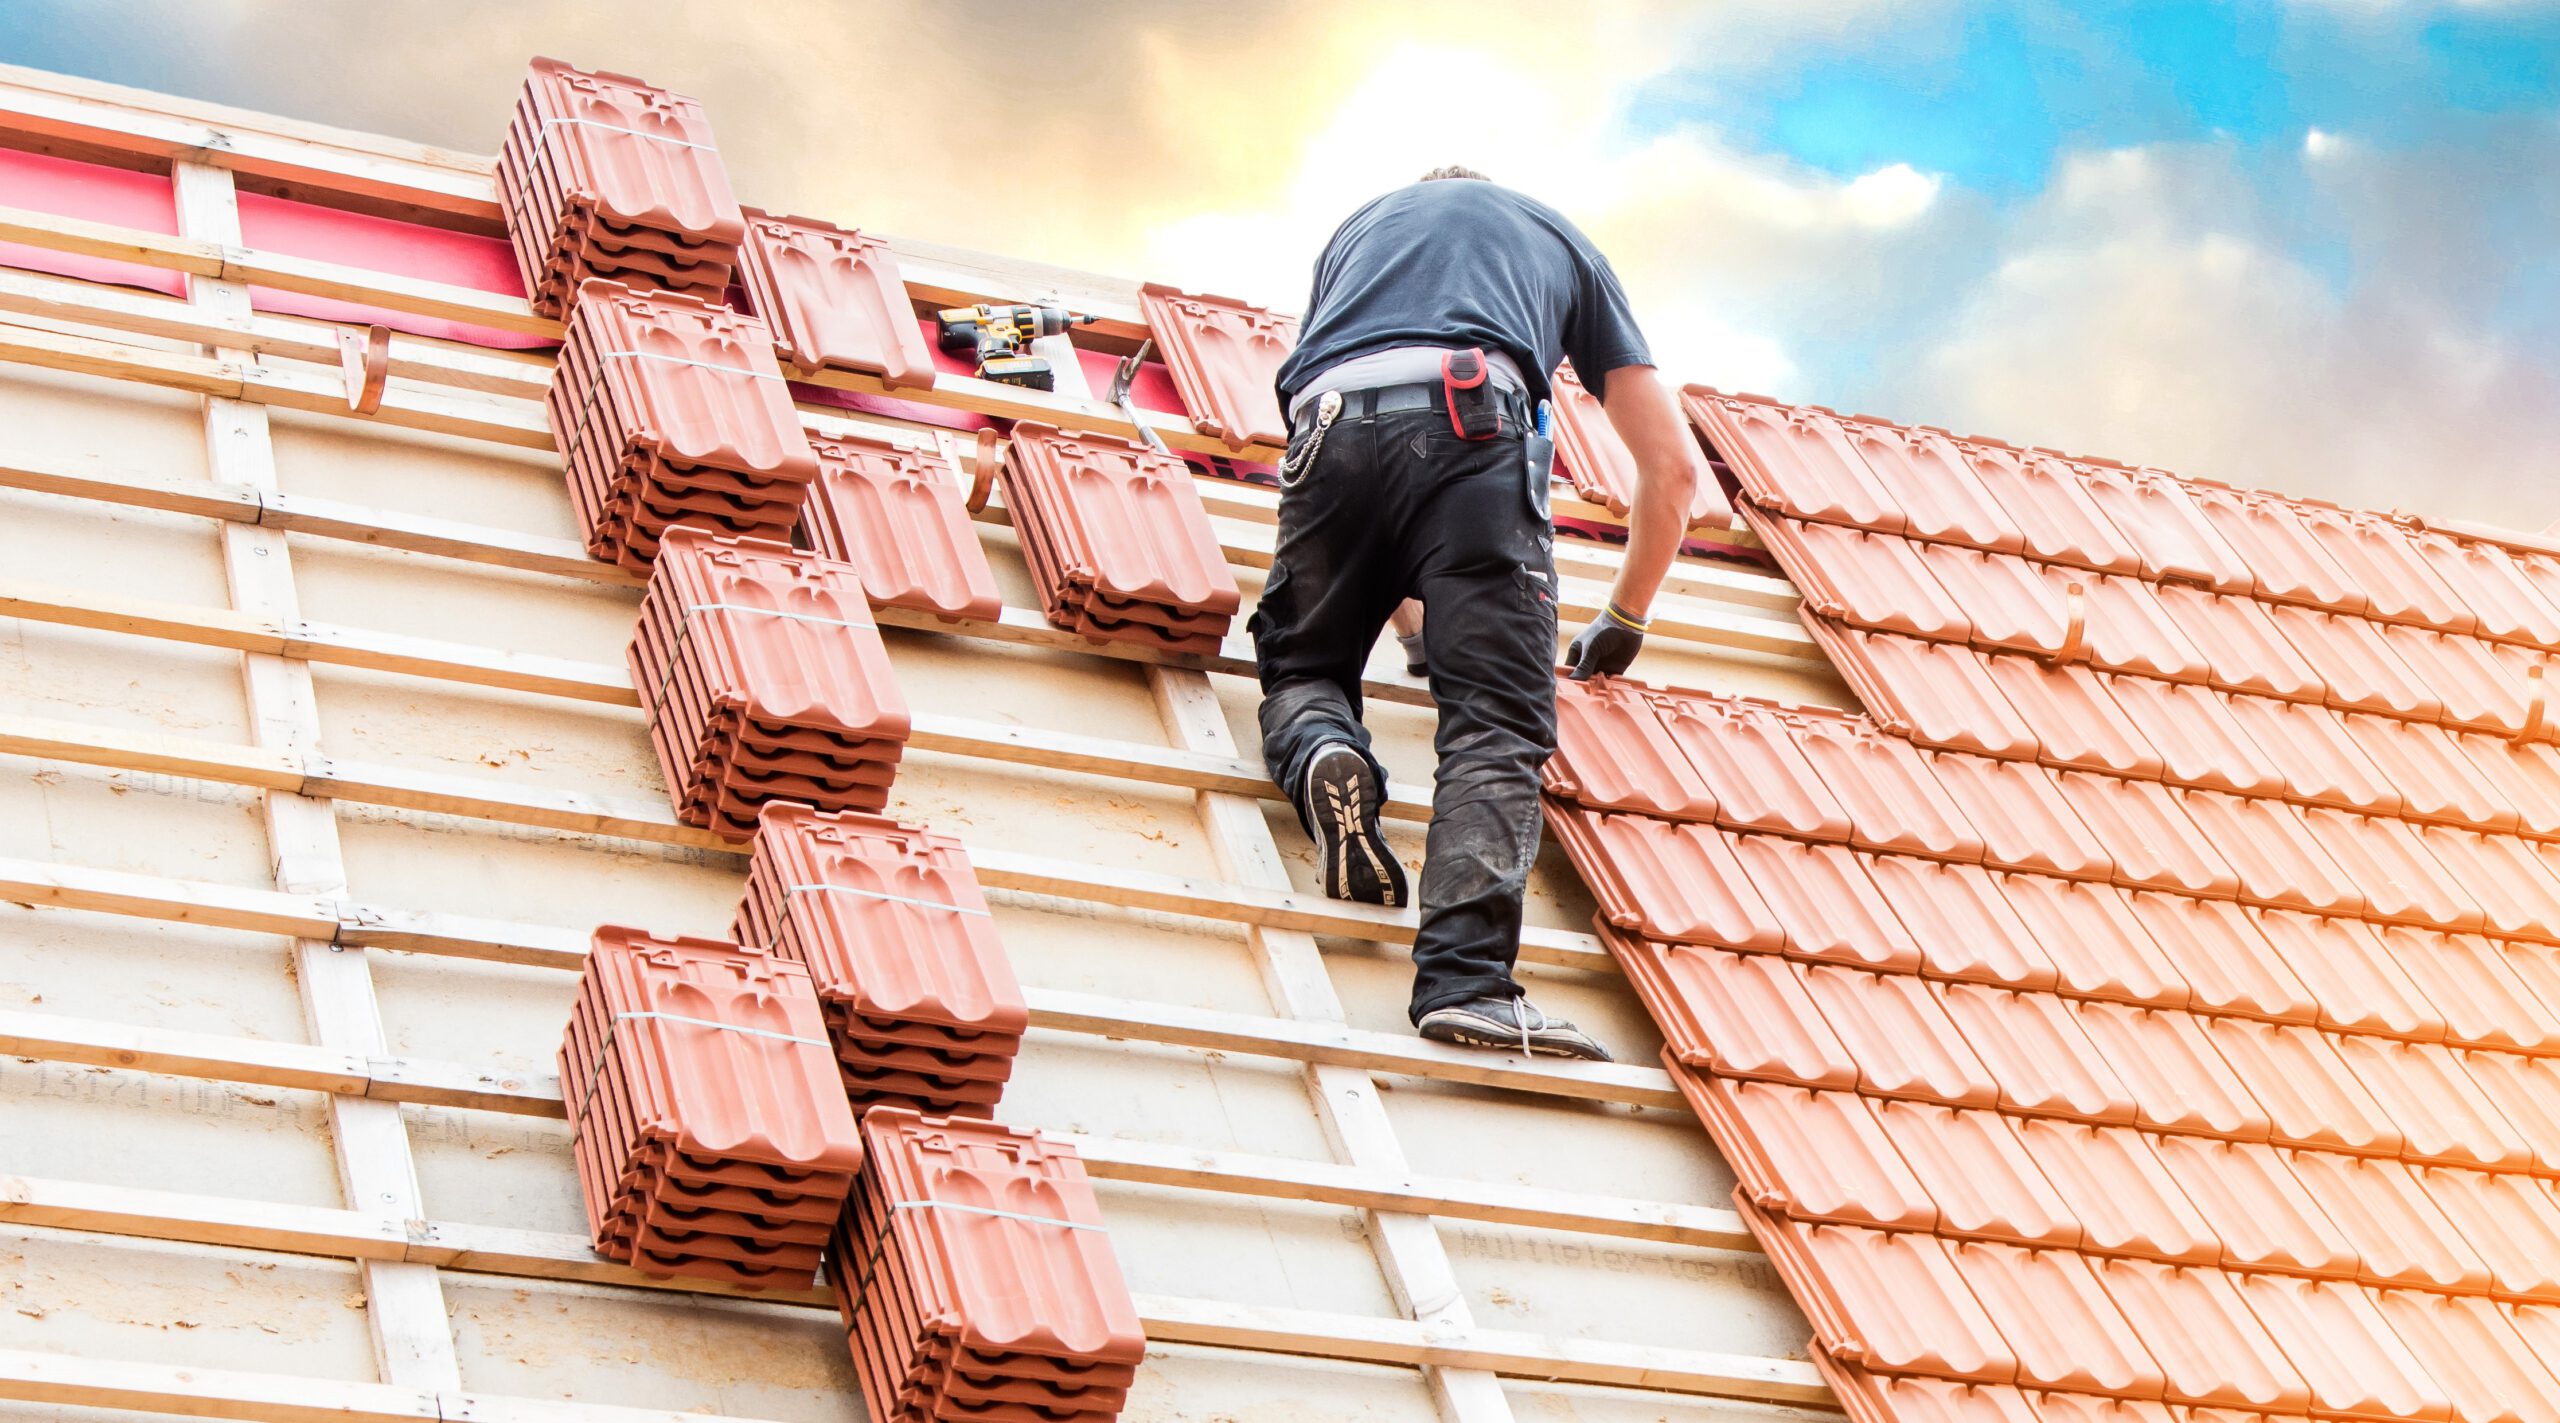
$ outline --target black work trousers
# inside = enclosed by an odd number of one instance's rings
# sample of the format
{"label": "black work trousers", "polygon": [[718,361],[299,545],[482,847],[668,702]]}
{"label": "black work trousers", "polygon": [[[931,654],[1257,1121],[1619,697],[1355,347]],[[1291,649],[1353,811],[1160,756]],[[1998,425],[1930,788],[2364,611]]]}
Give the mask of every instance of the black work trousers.
{"label": "black work trousers", "polygon": [[[1407,596],[1422,601],[1430,688],[1437,705],[1437,771],[1422,881],[1411,1017],[1479,995],[1512,996],[1526,879],[1540,840],[1539,767],[1554,748],[1557,616],[1550,521],[1530,500],[1526,448],[1517,418],[1491,440],[1461,440],[1443,410],[1423,409],[1337,420],[1280,500],[1276,555],[1252,623],[1263,698],[1259,718],[1268,770],[1303,816],[1302,779],[1315,750],[1330,740],[1349,742],[1384,776],[1360,719],[1362,670],[1385,622]],[[1293,431],[1293,454],[1313,432]]]}

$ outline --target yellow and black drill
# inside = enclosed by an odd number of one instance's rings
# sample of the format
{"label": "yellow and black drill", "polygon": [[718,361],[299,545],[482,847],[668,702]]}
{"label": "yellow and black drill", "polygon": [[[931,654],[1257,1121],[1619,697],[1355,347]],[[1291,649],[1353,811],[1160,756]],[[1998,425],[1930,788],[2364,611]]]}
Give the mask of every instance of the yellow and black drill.
{"label": "yellow and black drill", "polygon": [[1055,372],[1047,359],[1026,353],[1021,349],[1034,339],[1062,334],[1075,324],[1090,324],[1099,318],[1089,315],[1077,316],[1058,306],[1020,304],[984,305],[939,310],[939,343],[945,351],[975,353],[979,378],[1046,391],[1054,390]]}

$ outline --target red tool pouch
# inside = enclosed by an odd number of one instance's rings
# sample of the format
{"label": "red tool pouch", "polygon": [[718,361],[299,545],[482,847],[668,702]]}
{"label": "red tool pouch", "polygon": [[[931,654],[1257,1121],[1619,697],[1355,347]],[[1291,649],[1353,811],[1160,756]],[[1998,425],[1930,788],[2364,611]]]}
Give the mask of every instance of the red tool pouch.
{"label": "red tool pouch", "polygon": [[1490,439],[1502,432],[1502,414],[1495,387],[1490,380],[1489,363],[1480,347],[1445,352],[1441,364],[1445,400],[1452,427],[1459,438],[1472,441]]}

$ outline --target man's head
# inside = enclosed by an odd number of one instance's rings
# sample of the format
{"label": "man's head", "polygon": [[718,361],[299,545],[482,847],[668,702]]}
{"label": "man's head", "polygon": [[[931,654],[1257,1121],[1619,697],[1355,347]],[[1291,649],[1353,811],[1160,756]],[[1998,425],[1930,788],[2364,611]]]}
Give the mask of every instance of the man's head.
{"label": "man's head", "polygon": [[1433,169],[1423,174],[1418,181],[1425,182],[1457,179],[1483,181],[1491,181],[1486,175],[1463,166],[1451,165]]}

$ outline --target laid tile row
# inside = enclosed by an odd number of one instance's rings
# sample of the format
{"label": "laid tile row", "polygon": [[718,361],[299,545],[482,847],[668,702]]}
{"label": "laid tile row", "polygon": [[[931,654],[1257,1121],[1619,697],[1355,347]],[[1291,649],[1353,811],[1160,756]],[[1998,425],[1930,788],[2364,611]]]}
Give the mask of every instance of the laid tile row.
{"label": "laid tile row", "polygon": [[[1557,473],[1568,480],[1581,497],[1623,517],[1629,513],[1638,488],[1638,472],[1633,455],[1608,419],[1600,398],[1584,386],[1568,362],[1559,366],[1551,380],[1552,425]],[[1734,528],[1735,512],[1715,478],[1698,479],[1688,509],[1688,528]]]}
{"label": "laid tile row", "polygon": [[2118,574],[2545,648],[2560,649],[2560,561],[2419,527],[2414,521],[1984,440],[1693,387],[1683,392],[1690,419],[1737,478],[1748,503],[1795,519],[2028,558],[2096,573]]}
{"label": "laid tile row", "polygon": [[1756,1207],[1797,1221],[1932,1232],[1943,1236],[2152,1260],[2560,1304],[2560,1198],[2545,1178],[2304,1148],[2057,1120],[1714,1075],[1665,1059]]}
{"label": "laid tile row", "polygon": [[2007,989],[1608,934],[1612,947],[1678,1060],[1721,1075],[2042,1117],[2498,1170],[2560,1173],[2560,1065],[2545,1057]]}

